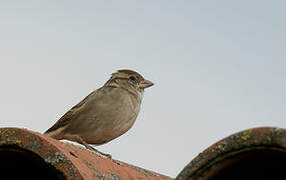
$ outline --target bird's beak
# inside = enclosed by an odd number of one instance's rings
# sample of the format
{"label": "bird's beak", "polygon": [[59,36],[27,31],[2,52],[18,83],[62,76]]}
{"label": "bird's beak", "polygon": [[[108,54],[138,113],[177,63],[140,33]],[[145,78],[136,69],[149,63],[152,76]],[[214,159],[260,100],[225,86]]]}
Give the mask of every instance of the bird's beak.
{"label": "bird's beak", "polygon": [[139,87],[144,89],[150,87],[154,85],[151,81],[145,80],[144,80],[140,82]]}

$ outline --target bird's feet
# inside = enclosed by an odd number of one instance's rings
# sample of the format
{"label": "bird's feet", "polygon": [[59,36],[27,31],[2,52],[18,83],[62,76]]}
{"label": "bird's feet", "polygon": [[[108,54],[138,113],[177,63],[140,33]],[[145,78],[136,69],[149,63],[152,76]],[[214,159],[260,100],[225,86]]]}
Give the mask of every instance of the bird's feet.
{"label": "bird's feet", "polygon": [[84,141],[80,136],[77,135],[75,136],[79,143],[83,145],[89,150],[97,154],[98,155],[102,156],[109,159],[112,159],[112,156],[109,154],[104,153],[94,148]]}
{"label": "bird's feet", "polygon": [[95,153],[100,155],[109,159],[112,159],[112,156],[110,154],[104,153],[96,149],[89,145],[87,146],[89,147],[85,146],[85,147]]}

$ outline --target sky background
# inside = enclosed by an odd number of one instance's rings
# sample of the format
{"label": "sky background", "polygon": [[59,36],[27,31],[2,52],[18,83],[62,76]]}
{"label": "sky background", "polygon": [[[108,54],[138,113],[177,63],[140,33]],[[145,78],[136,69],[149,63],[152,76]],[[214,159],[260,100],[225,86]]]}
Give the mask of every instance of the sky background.
{"label": "sky background", "polygon": [[223,0],[215,1],[162,1],[134,1],[129,0],[117,1],[77,1],[73,0],[51,1],[10,1],[2,0],[0,4],[0,110],[1,116],[0,127],[18,127],[43,132],[52,125],[67,111],[94,90],[102,86],[112,73],[119,69],[132,69],[138,71],[147,79],[153,81],[155,85],[145,91],[141,111],[133,128],[122,136],[107,144],[97,147],[101,151],[112,154],[113,158],[174,177],[199,153],[220,139],[242,130],[255,127],[265,126],[286,127],[286,87],[285,83],[286,71],[286,20],[285,1],[248,0],[236,1]]}

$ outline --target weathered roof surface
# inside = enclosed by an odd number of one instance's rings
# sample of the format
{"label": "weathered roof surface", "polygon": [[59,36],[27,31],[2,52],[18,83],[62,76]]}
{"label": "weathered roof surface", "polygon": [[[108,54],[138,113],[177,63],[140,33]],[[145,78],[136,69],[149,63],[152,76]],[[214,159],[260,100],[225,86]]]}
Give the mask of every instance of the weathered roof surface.
{"label": "weathered roof surface", "polygon": [[[83,179],[92,180],[148,180],[171,180],[172,178],[150,171],[118,161],[103,158],[85,149],[69,143],[61,142],[45,136],[39,133],[23,129],[15,128],[0,128],[0,162],[1,176],[7,176],[11,179],[60,179],[79,180]],[[212,180],[217,179],[221,180],[252,179],[286,179],[285,167],[286,161],[286,129],[265,127],[250,129],[236,133],[214,144],[201,153],[187,165],[177,177],[178,180]]]}
{"label": "weathered roof surface", "polygon": [[181,173],[177,176],[176,180],[190,180],[195,179],[212,180],[217,179],[222,180],[226,179],[229,180],[244,179],[242,180],[251,179],[286,179],[286,137],[286,129],[266,127],[264,128],[259,128],[249,129],[232,135],[214,144],[201,153],[186,166]]}
{"label": "weathered roof surface", "polygon": [[34,179],[40,178],[35,174],[40,174],[42,179],[58,179],[79,180],[83,179],[92,180],[138,180],[136,179],[145,180],[170,180],[172,178],[147,170],[115,160],[106,159],[95,154],[87,150],[69,143],[61,142],[45,136],[39,133],[24,129],[14,128],[0,128],[0,144],[1,174],[6,173],[7,176],[27,178]]}

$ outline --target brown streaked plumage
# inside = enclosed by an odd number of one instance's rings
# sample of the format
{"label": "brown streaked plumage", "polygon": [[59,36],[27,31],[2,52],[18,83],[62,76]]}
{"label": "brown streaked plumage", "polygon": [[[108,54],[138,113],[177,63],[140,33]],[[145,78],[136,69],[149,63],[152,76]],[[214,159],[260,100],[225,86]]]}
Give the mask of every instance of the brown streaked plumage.
{"label": "brown streaked plumage", "polygon": [[63,115],[52,127],[47,130],[44,134],[50,137],[60,140],[65,139],[77,142],[84,145],[87,148],[95,151],[107,156],[112,156],[99,152],[88,144],[100,145],[108,142],[118,137],[123,134],[131,128],[135,121],[139,112],[143,93],[145,88],[147,88],[153,85],[153,83],[145,79],[137,72],[130,70],[120,70],[112,74],[111,78],[100,88],[94,91]]}

